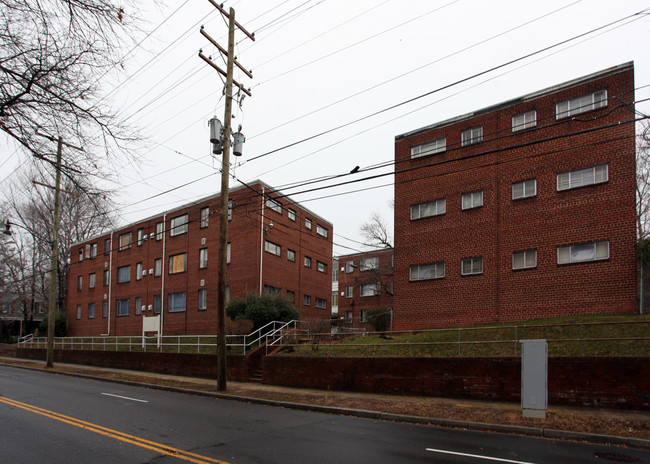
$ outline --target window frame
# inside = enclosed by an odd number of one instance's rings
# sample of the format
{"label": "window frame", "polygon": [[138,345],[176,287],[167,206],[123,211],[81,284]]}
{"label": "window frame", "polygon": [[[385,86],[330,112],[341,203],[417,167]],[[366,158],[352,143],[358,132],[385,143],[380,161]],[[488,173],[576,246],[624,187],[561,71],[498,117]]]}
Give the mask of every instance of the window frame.
{"label": "window frame", "polygon": [[142,314],[142,297],[137,297],[135,298],[134,299],[134,311],[136,316],[138,316]]}
{"label": "window frame", "polygon": [[200,209],[200,228],[203,229],[208,227],[209,225],[210,212],[210,208],[208,207],[204,207]]}
{"label": "window frame", "polygon": [[317,309],[321,309],[326,310],[327,308],[327,300],[325,299],[316,297],[315,302],[315,306]]}
{"label": "window frame", "polygon": [[208,264],[208,255],[209,257],[208,251],[208,247],[199,249],[199,269],[203,269],[207,268]]}
{"label": "window frame", "polygon": [[[180,292],[172,292],[168,293],[168,313],[179,313],[186,312],[187,308],[187,295],[185,291]],[[179,309],[180,305],[182,301],[182,309]],[[178,299],[178,308],[177,305],[177,301]]]}
{"label": "window frame", "polygon": [[207,309],[207,289],[199,289],[198,292],[198,302],[197,302],[199,311],[206,311]]}
{"label": "window frame", "polygon": [[464,130],[461,133],[461,147],[472,145],[479,143],[483,141],[483,126],[475,126]]}
{"label": "window frame", "polygon": [[378,282],[373,282],[375,283],[370,283],[360,284],[360,297],[370,297],[377,296],[379,293],[379,286]]}
{"label": "window frame", "polygon": [[303,305],[306,306],[311,306],[311,297],[312,296],[304,294],[306,295],[303,295]]}
{"label": "window frame", "polygon": [[135,280],[138,281],[142,279],[143,277],[143,264],[142,262],[138,262],[137,264],[136,262],[136,273]]}
{"label": "window frame", "polygon": [[[609,181],[609,163],[604,163],[558,173],[556,177],[556,187],[558,192],[589,186],[603,184]],[[592,170],[592,179],[587,179],[588,183],[585,183],[585,180],[584,176],[587,175]],[[576,177],[575,183],[579,185],[572,185],[572,177]],[[566,180],[564,179],[561,180],[561,176],[566,176]],[[600,175],[601,179],[597,180]]]}
{"label": "window frame", "polygon": [[96,286],[96,273],[90,273],[89,276],[89,289],[94,289]]}
{"label": "window frame", "polygon": [[317,260],[316,263],[317,263],[316,270],[319,272],[323,273],[327,273],[327,267],[328,267],[326,263],[321,262]]}
{"label": "window frame", "polygon": [[446,150],[446,136],[442,136],[427,142],[413,146],[411,148],[411,159],[414,159],[431,155],[440,153],[444,153]]}
{"label": "window frame", "polygon": [[[130,249],[132,245],[132,232],[127,232],[129,233],[120,234],[118,237],[118,251],[124,251]],[[128,243],[123,243],[123,241],[126,242],[127,237],[128,239]]]}
{"label": "window frame", "polygon": [[130,299],[126,298],[127,299],[120,299],[116,300],[116,317],[125,317],[130,315]]}
{"label": "window frame", "polygon": [[[535,127],[537,126],[536,110],[533,109],[522,113],[517,114],[512,116],[512,132],[516,132],[521,131]],[[517,118],[523,118],[523,122],[516,121]]]}
{"label": "window frame", "polygon": [[[425,218],[438,216],[446,214],[446,198],[440,198],[435,200],[430,201],[416,204],[410,206],[410,220],[416,220]],[[433,204],[435,207],[435,212],[430,214],[422,214],[423,207],[428,207]],[[416,210],[418,214],[413,214]],[[443,206],[439,206],[440,203]],[[417,210],[413,209],[417,207]],[[442,209],[442,211],[439,210]]]}
{"label": "window frame", "polygon": [[88,319],[94,319],[95,317],[95,303],[88,303]]}
{"label": "window frame", "polygon": [[[435,262],[420,264],[416,264],[409,266],[409,281],[413,282],[426,280],[430,280],[441,279],[445,278],[446,272],[446,265],[444,261],[439,261]],[[419,276],[427,272],[427,276]],[[440,266],[442,268],[442,272],[440,275]],[[431,270],[433,270],[433,277],[431,274]]]}
{"label": "window frame", "polygon": [[278,201],[276,199],[270,198],[267,197],[265,204],[267,209],[269,209],[281,215],[282,215],[282,204]]}
{"label": "window frame", "polygon": [[[187,253],[185,252],[169,256],[169,260],[168,273],[170,275],[180,274],[187,271]],[[177,269],[182,265],[183,269],[181,270]]]}
{"label": "window frame", "polygon": [[[523,181],[517,182],[512,183],[512,187],[511,191],[512,195],[512,200],[514,201],[529,198],[536,197],[537,193],[536,182],[536,177],[531,179],[527,179]],[[521,186],[521,191],[522,191],[521,195],[516,195],[515,189],[519,187],[517,186]],[[530,187],[527,187],[531,181],[533,186],[532,189],[532,193],[529,193]]]}
{"label": "window frame", "polygon": [[307,256],[304,256],[304,266],[308,268],[311,268],[312,266],[312,261],[311,257]]}
{"label": "window frame", "polygon": [[143,245],[145,233],[144,232],[144,228],[138,228],[136,234],[136,242],[138,247]]}
{"label": "window frame", "polygon": [[[121,266],[117,268],[117,283],[119,284],[126,283],[130,282],[130,270],[131,266],[129,265],[124,265],[126,266]],[[124,273],[126,272],[126,277],[125,277]]]}
{"label": "window frame", "polygon": [[288,249],[287,250],[287,260],[291,262],[295,262],[296,260],[296,253],[294,250]]}
{"label": "window frame", "polygon": [[296,220],[296,211],[292,209],[288,208],[290,209],[287,209],[288,214],[288,218],[293,221],[295,222]]}
{"label": "window frame", "polygon": [[345,288],[345,298],[354,298],[354,285],[346,285]]}
{"label": "window frame", "polygon": [[[461,259],[461,275],[464,276],[480,275],[484,273],[483,256],[475,256],[473,257],[467,257]],[[469,261],[470,268],[469,272],[465,272],[465,264]],[[480,263],[480,270],[474,270],[475,262]]]}
{"label": "window frame", "polygon": [[321,236],[325,238],[328,238],[328,229],[318,224],[316,226],[316,233]]}
{"label": "window frame", "polygon": [[[467,192],[462,194],[461,201],[461,209],[463,211],[482,207],[484,204],[484,190],[477,190],[475,191]],[[480,195],[480,204],[475,204],[475,197]],[[466,201],[469,197],[469,205],[466,205]]]}
{"label": "window frame", "polygon": [[[537,266],[537,249],[529,249],[525,250],[515,251],[512,254],[512,270],[516,270],[535,269]],[[534,253],[534,264],[527,264],[529,253]],[[523,255],[523,265],[517,265],[516,260],[517,255]]]}
{"label": "window frame", "polygon": [[[599,240],[599,241],[576,243],[568,245],[562,245],[557,247],[557,264],[560,265],[575,264],[595,262],[608,260],[610,257],[610,240]],[[578,253],[581,251],[576,248],[582,247],[586,247],[588,246],[593,246],[594,257],[585,259],[572,259],[571,256],[574,253]],[[598,256],[599,251],[598,249],[599,245],[606,245],[606,256]],[[561,261],[561,256],[562,250],[565,250],[568,249],[569,261]]]}
{"label": "window frame", "polygon": [[189,228],[189,216],[187,213],[180,215],[170,219],[170,237],[181,235],[187,233]]}
{"label": "window frame", "polygon": [[265,247],[265,252],[267,252],[273,255],[277,256],[281,256],[282,252],[281,249],[282,249],[281,245],[265,240],[264,249]]}
{"label": "window frame", "polygon": [[156,228],[155,237],[156,241],[159,241],[163,239],[164,233],[164,222],[161,221],[156,223]]}
{"label": "window frame", "polygon": [[305,218],[305,226],[308,230],[312,230],[312,220],[308,218]]}
{"label": "window frame", "polygon": [[359,259],[359,271],[361,272],[379,269],[379,256],[370,256],[372,257],[367,257]]}
{"label": "window frame", "polygon": [[[556,105],[556,120],[559,120],[598,109],[605,108],[608,106],[608,94],[606,89],[602,89],[598,91],[587,93],[577,97],[559,102]],[[590,103],[586,103],[587,99],[589,99]],[[566,108],[561,108],[562,106],[566,106]],[[598,95],[599,99],[596,98]]]}
{"label": "window frame", "polygon": [[162,258],[158,258],[154,259],[154,277],[158,277],[162,276],[163,269],[162,262]]}

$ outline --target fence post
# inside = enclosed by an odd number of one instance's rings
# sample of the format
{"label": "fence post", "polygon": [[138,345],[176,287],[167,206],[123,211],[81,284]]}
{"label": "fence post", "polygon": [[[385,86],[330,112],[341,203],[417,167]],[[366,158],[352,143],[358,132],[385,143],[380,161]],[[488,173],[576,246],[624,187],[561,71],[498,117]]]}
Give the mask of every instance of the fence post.
{"label": "fence post", "polygon": [[460,358],[461,354],[461,328],[459,328],[458,331],[458,355]]}

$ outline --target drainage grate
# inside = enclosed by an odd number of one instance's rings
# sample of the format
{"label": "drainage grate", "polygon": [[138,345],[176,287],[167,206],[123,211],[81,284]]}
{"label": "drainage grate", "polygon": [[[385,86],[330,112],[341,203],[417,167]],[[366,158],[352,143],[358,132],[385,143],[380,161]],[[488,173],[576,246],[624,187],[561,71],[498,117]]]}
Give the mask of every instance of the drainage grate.
{"label": "drainage grate", "polygon": [[622,454],[617,453],[605,452],[598,452],[593,455],[597,458],[619,463],[631,463],[633,464],[642,463],[642,460],[638,458]]}

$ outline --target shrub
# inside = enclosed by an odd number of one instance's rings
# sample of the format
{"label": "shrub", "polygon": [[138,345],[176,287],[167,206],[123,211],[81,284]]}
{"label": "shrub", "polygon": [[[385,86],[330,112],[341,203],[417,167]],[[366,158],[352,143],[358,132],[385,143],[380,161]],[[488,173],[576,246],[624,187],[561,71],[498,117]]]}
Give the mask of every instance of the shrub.
{"label": "shrub", "polygon": [[[66,320],[66,316],[64,312],[58,311],[55,316],[55,337],[65,337],[67,334]],[[48,329],[48,315],[46,315],[39,325],[38,329],[38,333],[47,333]]]}
{"label": "shrub", "polygon": [[235,300],[228,304],[226,309],[226,313],[231,319],[236,320],[246,319],[252,321],[254,325],[254,329],[259,329],[270,322],[275,321],[288,322],[292,320],[301,318],[299,313],[287,299],[281,295],[265,295],[261,296],[253,295],[249,295],[245,301]]}
{"label": "shrub", "polygon": [[391,326],[392,313],[392,309],[389,307],[376,307],[368,310],[366,314],[367,314],[367,322],[372,325],[375,330],[379,332],[384,332],[390,330]]}

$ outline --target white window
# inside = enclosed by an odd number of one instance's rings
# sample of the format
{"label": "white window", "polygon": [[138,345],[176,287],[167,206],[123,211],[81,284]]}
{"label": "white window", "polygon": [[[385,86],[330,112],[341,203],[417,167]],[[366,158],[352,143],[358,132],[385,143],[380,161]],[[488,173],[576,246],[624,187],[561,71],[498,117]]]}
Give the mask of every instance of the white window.
{"label": "white window", "polygon": [[130,233],[126,233],[128,234],[124,234],[120,235],[118,240],[119,246],[119,251],[126,250],[130,248],[131,248],[131,242],[132,234]]}
{"label": "white window", "polygon": [[525,181],[514,183],[512,185],[512,199],[514,200],[536,196],[536,179],[530,179]]}
{"label": "white window", "polygon": [[119,267],[118,266],[117,278],[117,282],[120,283],[125,283],[130,281],[130,265]]}
{"label": "white window", "polygon": [[162,272],[162,258],[156,258],[154,262],[154,275],[157,276],[161,276]]}
{"label": "white window", "polygon": [[171,218],[170,230],[171,228],[170,236],[174,236],[182,234],[187,233],[188,229],[188,216],[189,215],[185,214],[172,219]]}
{"label": "white window", "polygon": [[200,228],[205,228],[209,226],[209,220],[210,214],[209,207],[205,207],[200,210]]}
{"label": "white window", "polygon": [[328,237],[328,230],[322,226],[318,225],[317,224],[316,229],[317,234],[322,236],[326,238]]}
{"label": "white window", "polygon": [[203,248],[199,250],[199,268],[202,269],[207,267],[208,263],[208,250],[207,248]]}
{"label": "white window", "polygon": [[144,239],[144,230],[145,229],[141,228],[137,230],[137,246],[142,246]]}
{"label": "white window", "polygon": [[88,306],[88,318],[90,319],[94,319],[95,317],[95,303],[89,303]]}
{"label": "white window", "polygon": [[282,205],[277,201],[269,198],[266,202],[266,207],[280,214],[282,214]]}
{"label": "white window", "polygon": [[90,275],[89,273],[89,288],[93,289],[96,285],[96,275],[95,273],[91,273]]}
{"label": "white window", "polygon": [[303,304],[306,306],[310,306],[311,304],[311,297],[308,295],[304,295],[303,300]]}
{"label": "white window", "polygon": [[360,271],[363,271],[377,269],[379,268],[379,257],[370,257],[366,258],[360,259]]}
{"label": "white window", "polygon": [[470,192],[462,195],[462,210],[470,209],[479,207],[483,206],[483,190],[480,191]]}
{"label": "white window", "polygon": [[169,301],[168,308],[168,312],[184,312],[186,309],[186,292],[177,292],[175,293],[170,293],[168,296]]}
{"label": "white window", "polygon": [[558,264],[563,264],[581,262],[609,259],[609,241],[598,241],[596,242],[584,243],[565,246],[559,246],[557,249],[557,254]]}
{"label": "white window", "polygon": [[347,273],[351,273],[353,272],[355,267],[354,265],[354,261],[347,261],[346,263],[345,272]]}
{"label": "white window", "polygon": [[162,305],[162,299],[160,294],[156,294],[155,296],[154,294],[153,304],[153,308],[154,314],[159,314],[161,313]]}
{"label": "white window", "polygon": [[462,258],[462,266],[461,271],[462,275],[470,275],[481,274],[483,271],[483,257],[472,257],[470,258]]}
{"label": "white window", "polygon": [[156,225],[156,239],[157,241],[162,240],[164,232],[164,223],[162,222],[158,222]]}
{"label": "white window", "polygon": [[481,142],[483,139],[483,130],[482,126],[478,126],[466,130],[461,133],[461,146],[465,146]]}
{"label": "white window", "polygon": [[345,312],[345,318],[346,322],[352,322],[353,318],[353,311],[350,310]]}
{"label": "white window", "polygon": [[295,255],[295,251],[293,250],[287,249],[287,259],[290,261],[295,262],[296,258]]}
{"label": "white window", "polygon": [[353,298],[354,296],[354,286],[350,285],[346,285],[345,290],[345,298]]}
{"label": "white window", "polygon": [[361,284],[360,287],[360,296],[363,297],[372,296],[376,296],[378,293],[378,284],[376,283],[373,283],[369,284]]}
{"label": "white window", "polygon": [[415,158],[429,155],[444,152],[446,149],[446,137],[442,137],[432,141],[419,145],[411,147],[411,158]]}
{"label": "white window", "polygon": [[281,256],[281,246],[271,242],[267,241],[265,241],[265,251],[274,254],[278,256]]}
{"label": "white window", "polygon": [[338,305],[338,292],[332,292],[331,299],[332,303],[332,307],[337,307]]}
{"label": "white window", "polygon": [[199,289],[198,294],[198,310],[206,310],[207,308],[207,289]]}
{"label": "white window", "polygon": [[304,266],[307,267],[311,268],[312,262],[311,258],[306,256],[304,258]]}
{"label": "white window", "polygon": [[136,280],[141,280],[143,276],[143,264],[140,262],[136,264],[136,277],[135,275]]}
{"label": "white window", "polygon": [[561,173],[557,175],[557,190],[560,191],[579,187],[589,185],[603,183],[608,181],[608,164],[604,164]]}
{"label": "white window", "polygon": [[105,247],[104,254],[107,255],[110,253],[111,249],[111,239],[105,239],[104,244],[104,249]]}
{"label": "white window", "polygon": [[103,318],[107,318],[108,316],[108,302],[106,301],[105,300],[102,304],[102,316]]}
{"label": "white window", "polygon": [[527,112],[516,115],[512,117],[512,130],[513,132],[531,128],[536,126],[536,111],[532,110]]}
{"label": "white window", "polygon": [[556,104],[556,119],[560,119],[572,116],[596,109],[607,107],[607,90],[602,90],[597,92],[585,95],[572,99],[561,102]]}
{"label": "white window", "polygon": [[81,305],[77,305],[77,320],[80,320],[82,316],[82,307]]}
{"label": "white window", "polygon": [[327,273],[327,264],[317,261],[317,271],[324,273]]}
{"label": "white window", "polygon": [[316,298],[315,306],[319,309],[327,309],[327,303],[325,299],[320,298]]}
{"label": "white window", "polygon": [[229,241],[227,244],[226,262],[229,263],[231,262],[231,244]]}
{"label": "white window", "polygon": [[98,247],[97,243],[93,243],[91,244],[90,245],[90,258],[96,258],[97,254]]}
{"label": "white window", "polygon": [[410,266],[410,280],[412,281],[445,278],[445,262],[437,262],[435,263],[430,263],[426,264],[414,265]]}
{"label": "white window", "polygon": [[169,274],[175,274],[185,272],[187,269],[187,253],[182,253],[175,255],[169,257]]}
{"label": "white window", "polygon": [[512,256],[512,268],[516,270],[517,269],[522,269],[535,268],[537,265],[537,250],[533,249],[529,250],[514,252]]}
{"label": "white window", "polygon": [[312,221],[310,219],[306,218],[305,219],[305,227],[310,230],[312,229]]}
{"label": "white window", "polygon": [[288,209],[288,218],[293,221],[296,221],[296,211],[292,210],[293,209]]}
{"label": "white window", "polygon": [[82,276],[78,276],[78,284],[77,286],[78,290],[82,290],[83,286],[83,278]]}
{"label": "white window", "polygon": [[120,299],[122,300],[117,300],[116,305],[117,316],[128,316],[129,314],[129,299]]}
{"label": "white window", "polygon": [[108,270],[104,270],[103,273],[103,284],[104,286],[108,286],[109,285],[109,281],[110,275]]}
{"label": "white window", "polygon": [[136,297],[134,301],[135,303],[135,315],[141,315],[142,309],[142,298],[140,297]]}
{"label": "white window", "polygon": [[440,215],[446,213],[446,199],[442,198],[434,201],[412,205],[410,208],[410,215],[412,220],[432,216]]}

